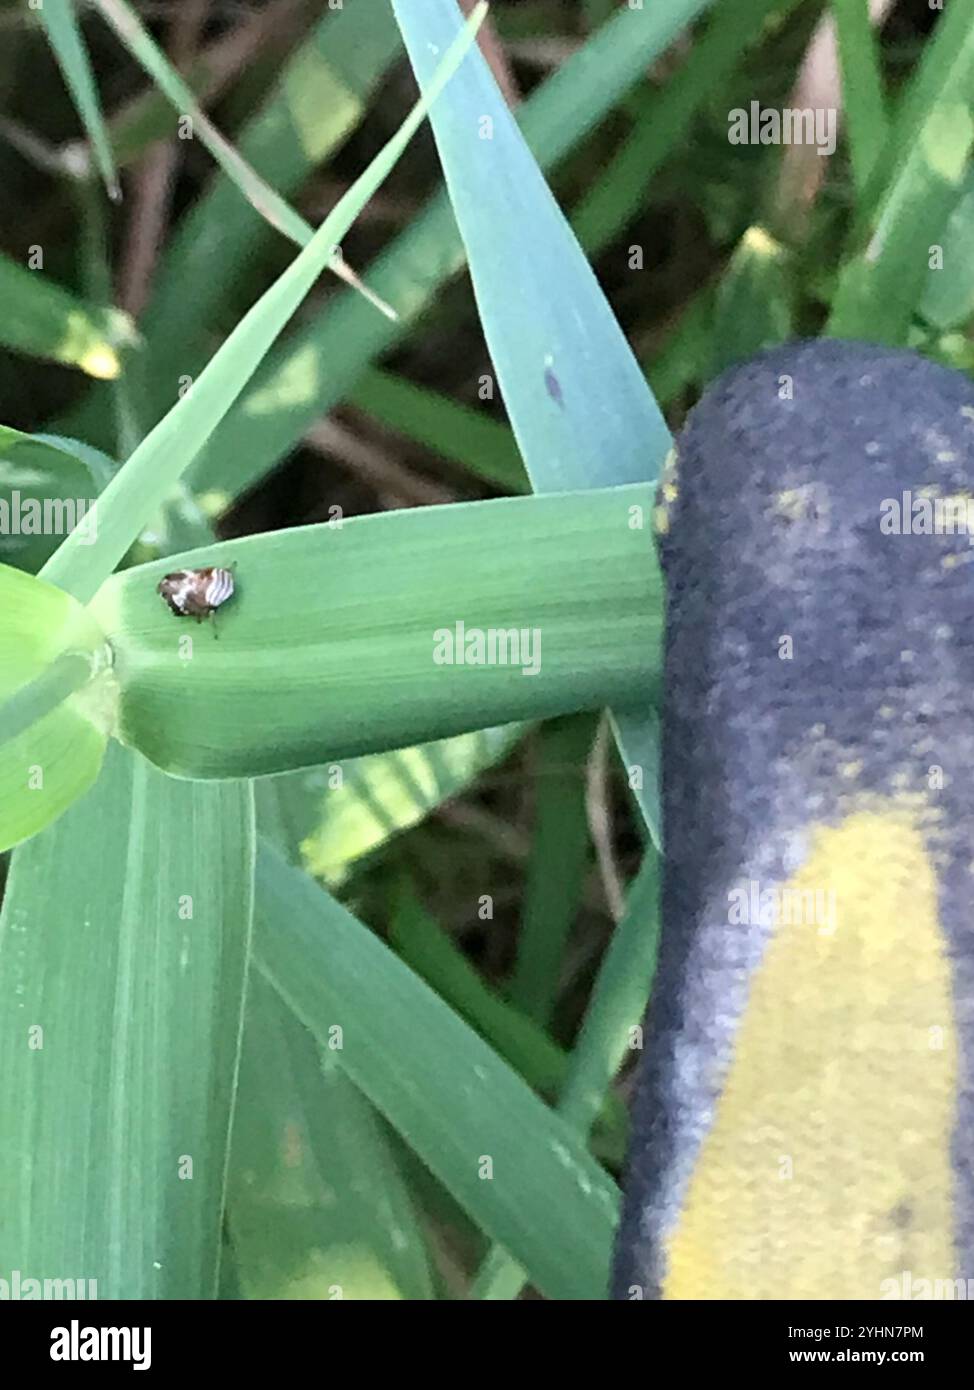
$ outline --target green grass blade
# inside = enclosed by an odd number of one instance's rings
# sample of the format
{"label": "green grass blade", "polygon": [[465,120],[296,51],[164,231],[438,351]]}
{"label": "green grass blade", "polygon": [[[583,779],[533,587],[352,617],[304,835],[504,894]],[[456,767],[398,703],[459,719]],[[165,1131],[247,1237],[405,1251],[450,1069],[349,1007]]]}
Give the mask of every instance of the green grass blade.
{"label": "green grass blade", "polygon": [[[123,0],[94,0],[101,12],[176,109],[192,121],[194,131],[220,167],[234,183],[247,201],[273,227],[299,246],[308,246],[315,231],[248,162],[235,147],[221,134],[195,102],[191,87],[179,74],[142,24],[134,10]],[[344,266],[340,259],[329,258],[329,267],[372,300],[374,304],[392,317],[395,313],[373,296]],[[475,13],[470,22],[471,31],[475,32],[485,13],[484,9]]]}
{"label": "green grass blade", "polygon": [[433,1293],[424,1241],[384,1126],[327,1049],[325,1053],[256,970],[249,985],[228,1191],[228,1223],[241,1290],[248,1299],[429,1299]]}
{"label": "green grass blade", "polygon": [[572,216],[572,227],[584,247],[595,249],[612,241],[643,206],[650,181],[685,136],[697,111],[713,98],[739,61],[742,50],[759,41],[765,24],[772,15],[783,17],[798,4],[798,0],[721,0],[703,33],[697,36],[678,75],[657,92],[646,93],[633,127],[589,192],[581,199]]}
{"label": "green grass blade", "polygon": [[974,314],[974,169],[969,168],[964,181],[963,191],[951,214],[943,235],[943,265],[928,270],[925,288],[919,306],[919,315],[938,329],[945,330],[966,324]]}
{"label": "green grass blade", "polygon": [[[389,939],[399,955],[423,979],[513,1067],[543,1099],[552,1102],[574,1073],[575,1063],[544,1029],[490,989],[454,942],[424,910],[411,892],[402,892],[390,922]],[[610,1148],[617,1162],[621,1162],[628,1124],[625,1108],[619,1098],[609,1094],[596,1107],[596,1114],[602,1113],[598,1139],[603,1149]]]}
{"label": "green grass blade", "polygon": [[58,546],[60,537],[79,524],[87,536],[97,527],[96,498],[114,471],[112,461],[80,442],[47,435],[31,435],[0,425],[0,562],[36,573]]}
{"label": "green grass blade", "polygon": [[[95,664],[92,655],[83,652],[71,651],[61,653],[32,680],[21,686],[7,699],[0,704],[0,744],[4,745],[15,740],[33,724],[44,718],[77,691],[90,682]],[[4,589],[9,591],[9,585],[4,582]]]}
{"label": "green grass blade", "polygon": [[477,11],[444,55],[428,91],[397,132],[354,184],[294,261],[236,327],[193,386],[150,433],[105,490],[99,504],[99,533],[95,543],[83,549],[75,536],[69,536],[44,568],[44,576],[87,601],[123,558],[148,516],[160,507],[249,380],[269,348],[330,259],[333,248],[381,184],[474,39],[483,11]]}
{"label": "green grass blade", "polygon": [[[515,436],[535,490],[560,490],[635,482],[652,478],[671,444],[670,435],[636,361],[580,247],[553,200],[537,164],[477,49],[466,56],[456,88],[430,117],[470,267],[482,325]],[[458,21],[454,0],[392,1],[421,88],[432,78],[433,55],[453,40]]]}
{"label": "green grass blade", "polygon": [[4,307],[0,319],[0,345],[35,357],[77,367],[93,378],[110,379],[117,377],[121,369],[119,350],[135,341],[134,325],[127,315],[117,309],[100,309],[84,302],[49,278],[43,271],[30,269],[0,254],[0,303]]}
{"label": "green grass blade", "polygon": [[[642,1021],[655,973],[659,933],[658,883],[659,867],[656,851],[650,846],[629,892],[625,912],[606,951],[569,1065],[569,1072],[556,1109],[582,1137],[587,1134],[605,1101],[606,1094],[625,1057],[642,1046]],[[494,1299],[516,1299],[529,1276],[502,1247],[493,1247],[479,1272],[472,1293],[475,1298]]]}
{"label": "green grass blade", "polygon": [[616,5],[616,0],[583,0],[583,11],[586,23],[591,28],[595,28],[607,21]]}
{"label": "green grass blade", "polygon": [[116,201],[121,197],[110,141],[101,110],[89,58],[71,0],[43,0],[43,4],[37,8],[37,13],[89,138],[99,170],[109,196]]}
{"label": "green grass blade", "polygon": [[[400,323],[392,325],[351,294],[342,294],[270,356],[247,392],[233,408],[189,475],[195,490],[239,495],[279,461],[315,421],[346,394],[366,364],[395,342],[431,302],[442,284],[461,269],[466,259],[448,198],[438,193],[410,226],[368,270],[369,284],[399,311]],[[690,5],[641,11],[622,9],[522,105],[518,113],[524,134],[542,167],[557,164],[644,74],[645,70],[683,23],[705,7],[702,0]]]}
{"label": "green grass blade", "polygon": [[511,1002],[543,1026],[548,1026],[556,1002],[566,946],[578,909],[588,865],[589,835],[585,793],[585,765],[595,732],[595,722],[589,714],[549,723],[541,729],[536,801],[536,821],[524,895],[515,969],[509,992]]}
{"label": "green grass blade", "polygon": [[[91,609],[112,644],[120,690],[119,736],[169,772],[198,777],[257,776],[416,743],[512,720],[529,719],[638,698],[657,671],[660,614],[658,566],[647,530],[631,529],[634,509],[649,519],[651,488],[636,487],[411,509],[249,537],[119,572],[101,590]],[[217,631],[174,617],[155,589],[167,570],[235,562],[237,591],[215,620]]]}
{"label": "green grass blade", "polygon": [[587,1132],[604,1103],[607,1090],[626,1058],[641,1047],[641,1028],[655,973],[660,926],[658,901],[660,860],[655,848],[649,846],[639,871],[629,889],[625,911],[606,950],[570,1062],[568,1078],[559,1100],[558,1110],[582,1133]]}
{"label": "green grass blade", "polygon": [[729,365],[746,359],[764,349],[786,341],[793,333],[795,292],[791,262],[785,248],[760,225],[752,225],[740,240],[717,289],[712,326],[711,376],[716,376]]}
{"label": "green grass blade", "polygon": [[931,246],[940,244],[951,213],[957,202],[974,138],[970,94],[974,80],[974,0],[958,0],[941,17],[891,127],[883,157],[878,162],[878,176],[884,179],[881,196],[869,205],[855,250],[842,272],[828,324],[829,335],[903,344],[925,288]]}
{"label": "green grass blade", "polygon": [[299,246],[307,245],[314,231],[295,210],[253,170],[234,147],[215,128],[197,104],[193,91],[157,45],[135,11],[123,0],[93,0],[102,15],[174,108],[191,119],[194,133],[249,202],[278,230]]}
{"label": "green grass blade", "polygon": [[268,847],[258,856],[256,964],[323,1045],[333,1024],[342,1028],[343,1046],[336,1056],[347,1072],[483,1230],[513,1252],[539,1287],[552,1298],[598,1298],[604,1295],[618,1197],[613,1183],[577,1141],[564,1121],[552,1113],[494,1052],[369,931]]}
{"label": "green grass blade", "polygon": [[842,95],[853,180],[857,196],[863,197],[868,187],[870,175],[884,147],[888,132],[888,126],[878,43],[869,14],[868,5],[860,0],[831,0],[831,9],[836,28],[842,80]]}
{"label": "green grass blade", "polygon": [[[328,11],[284,67],[264,108],[246,124],[236,143],[241,156],[285,197],[296,191],[311,170],[325,161],[360,122],[368,100],[401,44],[388,7],[353,4],[340,11]],[[160,263],[151,304],[143,320],[153,368],[148,385],[154,403],[163,402],[162,409],[174,398],[179,375],[193,368],[193,361],[232,295],[239,292],[240,280],[264,242],[267,223],[241,195],[233,179],[223,172],[181,222]],[[220,275],[213,275],[213,256],[218,246]]]}
{"label": "green grass blade", "polygon": [[[481,55],[477,49],[465,58],[462,79],[431,118],[453,206],[469,259],[479,313],[508,414],[533,486],[539,491],[593,487],[655,478],[672,440],[656,401],[579,245],[552,196]],[[421,88],[432,78],[431,53],[444,47],[456,32],[457,18],[452,0],[392,1]],[[625,764],[634,763],[633,747],[648,742],[652,727],[632,708],[616,716],[616,727]],[[658,808],[645,787],[635,797],[651,833],[658,837]],[[648,24],[672,25],[671,36],[698,5],[668,9],[665,19],[645,15]]]}
{"label": "green grass blade", "polygon": [[366,368],[347,396],[348,403],[359,408],[384,425],[464,466],[476,476],[509,492],[522,492],[529,489],[523,463],[510,429],[481,412],[377,368]]}
{"label": "green grass blade", "polygon": [[124,750],[113,748],[95,789],[48,832],[14,853],[0,922],[0,1157],[5,1195],[0,1207],[0,1248],[9,1267],[36,1274],[97,1280],[97,1298],[211,1298],[216,1292],[226,1166],[251,916],[252,803],[248,787],[228,784],[211,787],[168,780]]}
{"label": "green grass blade", "polygon": [[374,853],[394,837],[423,820],[431,810],[463,789],[480,773],[506,755],[524,733],[524,725],[507,725],[393,751],[259,781],[257,789],[258,808],[283,825],[291,857],[331,886],[339,886],[363,857]]}

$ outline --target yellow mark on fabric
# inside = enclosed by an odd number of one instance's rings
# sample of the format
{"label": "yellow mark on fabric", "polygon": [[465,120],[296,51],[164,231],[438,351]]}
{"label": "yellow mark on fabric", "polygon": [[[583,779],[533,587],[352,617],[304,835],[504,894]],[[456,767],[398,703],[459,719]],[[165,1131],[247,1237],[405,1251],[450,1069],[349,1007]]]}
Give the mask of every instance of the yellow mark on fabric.
{"label": "yellow mark on fabric", "polygon": [[670,516],[673,506],[679,495],[678,472],[679,459],[676,448],[672,446],[666,456],[661,472],[660,484],[657,493],[657,504],[654,509],[652,520],[655,533],[659,535],[666,535],[670,527]]}
{"label": "yellow mark on fabric", "polygon": [[912,812],[892,805],[888,812],[856,812],[837,827],[815,830],[809,856],[787,886],[835,906],[828,921],[778,925],[754,976],[711,1128],[701,1147],[677,1223],[669,1235],[663,1297],[671,1299],[879,1299],[882,1282],[910,1270],[948,1279],[953,1273],[951,1136],[955,1111],[957,1064],[951,981],[938,914],[937,885],[928,849]]}

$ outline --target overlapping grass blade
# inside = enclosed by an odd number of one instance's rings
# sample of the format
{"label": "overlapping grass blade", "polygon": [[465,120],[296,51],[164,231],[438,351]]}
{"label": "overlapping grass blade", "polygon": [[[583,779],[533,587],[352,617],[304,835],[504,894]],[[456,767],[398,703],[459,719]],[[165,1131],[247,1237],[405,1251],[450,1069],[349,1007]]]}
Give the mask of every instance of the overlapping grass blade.
{"label": "overlapping grass blade", "polygon": [[88,612],[63,591],[17,569],[0,564],[0,844],[2,852],[56,819],[94,781],[102,762],[112,715],[112,689],[104,635]]}
{"label": "overlapping grass blade", "polygon": [[[618,924],[601,965],[578,1038],[570,1058],[568,1076],[556,1108],[581,1137],[587,1134],[604,1103],[610,1084],[627,1055],[642,1048],[642,1021],[655,973],[659,931],[658,890],[659,865],[655,851],[650,847],[630,888],[625,913]],[[503,1248],[495,1246],[485,1261],[474,1285],[473,1296],[487,1299],[515,1299],[530,1276]]]}
{"label": "overlapping grass blade", "polygon": [[190,87],[159,48],[135,11],[123,0],[94,0],[98,9],[177,111],[186,115],[193,122],[193,132],[252,205],[276,228],[299,246],[307,245],[314,231],[247,162],[233,146],[220,134],[201,110]]}
{"label": "overlapping grass blade", "polygon": [[957,203],[974,140],[974,121],[969,100],[974,74],[974,0],[959,0],[943,12],[889,130],[885,149],[876,162],[853,237],[853,254],[843,268],[827,327],[831,336],[904,343],[925,289],[931,248],[942,243],[943,232]]}
{"label": "overlapping grass blade", "polygon": [[[389,8],[357,4],[326,13],[284,66],[264,107],[246,124],[235,142],[241,156],[285,198],[297,190],[308,174],[330,156],[359,123],[371,95],[401,43]],[[267,225],[227,174],[222,171],[178,226],[158,267],[153,298],[143,321],[157,380],[147,383],[154,398],[162,400],[178,374],[189,369],[231,296],[239,294],[242,276],[266,237]],[[213,254],[218,245],[221,274],[213,275]]]}
{"label": "overlapping grass blade", "polygon": [[[463,62],[463,81],[432,119],[438,150],[469,261],[480,316],[511,423],[535,490],[544,491],[654,479],[672,442],[663,417],[581,248],[555,202],[479,51],[472,51]],[[458,21],[452,0],[392,0],[421,87],[432,78],[431,55],[452,41]],[[629,708],[614,715],[623,759],[632,768],[635,758],[626,745],[650,741],[654,727]],[[672,10],[647,12],[645,20],[671,34],[701,6],[687,5]],[[658,811],[645,775],[635,796],[649,828],[658,837]]]}
{"label": "overlapping grass blade", "polygon": [[0,425],[0,561],[36,573],[60,543],[58,537],[79,524],[88,535],[97,527],[97,510],[93,504],[114,470],[111,460],[83,443],[54,436],[28,434]]}
{"label": "overlapping grass blade", "polygon": [[[195,378],[204,367],[223,319],[251,301],[260,286],[261,250],[276,234],[227,174],[217,168],[206,192],[181,220],[163,252],[153,280],[153,295],[141,320],[147,349],[133,365],[137,370],[143,410],[149,426],[171,407],[186,376]],[[285,198],[294,193],[308,173],[331,154],[359,122],[368,98],[401,42],[390,10],[358,4],[327,13],[284,65],[266,102],[244,125],[235,143],[241,156]],[[166,123],[153,119],[153,97],[173,123],[178,114],[154,87],[146,97],[144,114],[136,107],[119,117],[116,139],[120,162],[167,132]],[[105,392],[94,388],[62,419],[61,428],[97,442],[110,441],[110,421],[104,406]],[[207,57],[202,53],[184,79],[194,92],[206,89]],[[219,256],[221,273],[213,275],[214,256]]]}
{"label": "overlapping grass blade", "polygon": [[236,399],[278,335],[330,259],[333,249],[359,212],[381,184],[473,40],[483,12],[478,10],[443,56],[426,96],[416,105],[399,130],[357,180],[296,259],[239,323],[188,393],[180,399],[141,444],[105,490],[99,505],[99,530],[96,542],[83,550],[75,536],[69,536],[45,567],[44,575],[86,602],[122,559],[146,519],[163,502]]}
{"label": "overlapping grass blade", "polygon": [[433,1294],[423,1238],[403,1179],[397,1168],[384,1124],[338,1065],[334,1050],[323,1051],[257,970],[249,985],[228,1189],[228,1225],[242,1294],[250,1299],[428,1299]]}
{"label": "overlapping grass blade", "polygon": [[[176,109],[192,121],[194,132],[251,205],[272,226],[299,246],[308,246],[315,231],[248,162],[236,148],[216,128],[196,103],[191,89],[155,43],[135,12],[122,0],[94,0],[100,10]],[[394,317],[393,311],[372,295],[344,265],[340,258],[330,257],[328,266],[390,316]],[[473,17],[473,28],[478,27],[483,15],[483,10]]]}
{"label": "overlapping grass blade", "polygon": [[[448,197],[438,193],[409,227],[368,270],[368,281],[375,291],[398,309],[400,324],[392,325],[350,294],[340,294],[315,319],[297,331],[269,357],[249,389],[231,411],[189,474],[194,489],[238,496],[279,461],[315,420],[345,395],[365,365],[394,343],[434,298],[441,285],[463,267],[465,256]],[[708,0],[683,1],[678,6],[621,10],[530,97],[518,111],[524,134],[542,167],[556,165],[629,90],[684,23],[703,10]]]}
{"label": "overlapping grass blade", "polygon": [[260,780],[257,789],[260,816],[281,827],[281,840],[308,871],[333,886],[340,886],[357,862],[424,818],[431,810],[467,786],[480,773],[507,754],[524,732],[524,725],[507,725],[331,765]]}
{"label": "overlapping grass blade", "polygon": [[616,1189],[601,1167],[587,1154],[566,1123],[547,1108],[518,1076],[373,934],[268,846],[258,855],[255,963],[324,1046],[334,1025],[342,1027],[343,1047],[335,1058],[483,1230],[506,1246],[530,1273],[531,1280],[552,1298],[600,1298],[604,1293],[617,1200]]}
{"label": "overlapping grass blade", "polygon": [[529,489],[523,463],[510,429],[482,411],[475,410],[388,372],[367,367],[348,394],[347,400],[380,422],[452,460],[462,463],[473,474],[510,492],[521,492]]}

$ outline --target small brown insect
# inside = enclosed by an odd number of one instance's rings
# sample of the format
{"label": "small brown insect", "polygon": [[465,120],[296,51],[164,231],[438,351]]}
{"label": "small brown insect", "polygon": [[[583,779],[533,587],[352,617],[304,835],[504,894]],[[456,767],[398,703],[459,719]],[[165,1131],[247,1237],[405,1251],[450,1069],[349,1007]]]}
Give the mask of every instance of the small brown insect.
{"label": "small brown insect", "polygon": [[158,591],[174,614],[180,617],[195,617],[198,623],[213,615],[217,609],[233,595],[235,587],[232,569],[218,567],[181,570],[167,574],[158,584]]}

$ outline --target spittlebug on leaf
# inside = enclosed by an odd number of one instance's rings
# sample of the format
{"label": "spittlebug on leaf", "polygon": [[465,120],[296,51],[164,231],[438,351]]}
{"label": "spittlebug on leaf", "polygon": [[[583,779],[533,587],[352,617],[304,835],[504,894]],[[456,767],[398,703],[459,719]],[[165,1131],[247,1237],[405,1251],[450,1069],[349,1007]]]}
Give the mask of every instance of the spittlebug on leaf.
{"label": "spittlebug on leaf", "polygon": [[158,591],[174,614],[179,617],[195,617],[198,623],[211,616],[233,595],[235,587],[234,577],[231,569],[218,567],[180,570],[165,575],[158,585]]}

